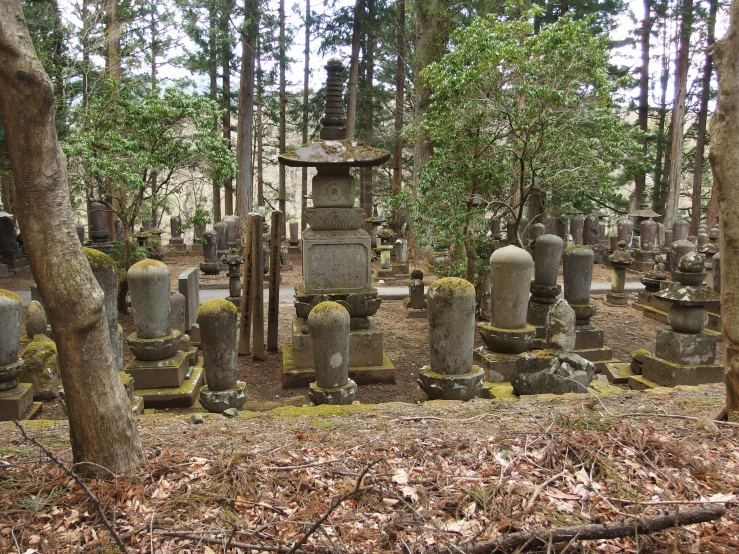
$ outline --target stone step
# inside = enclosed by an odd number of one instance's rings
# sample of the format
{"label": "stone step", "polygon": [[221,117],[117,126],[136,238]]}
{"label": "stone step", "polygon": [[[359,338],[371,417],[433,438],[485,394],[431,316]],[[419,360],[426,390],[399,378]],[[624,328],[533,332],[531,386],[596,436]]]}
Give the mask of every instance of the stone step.
{"label": "stone step", "polygon": [[659,388],[660,386],[659,384],[643,377],[644,376],[638,375],[633,375],[629,377],[628,382],[629,387],[633,390],[645,390]]}
{"label": "stone step", "polygon": [[606,363],[603,373],[605,374],[611,384],[624,384],[628,383],[630,377],[634,374],[630,364],[618,362],[620,363]]}
{"label": "stone step", "polygon": [[194,367],[191,377],[185,379],[180,387],[174,388],[141,389],[136,391],[136,395],[142,397],[145,409],[156,408],[176,408],[189,407],[193,405],[198,396],[199,390],[203,383],[205,374],[202,365]]}

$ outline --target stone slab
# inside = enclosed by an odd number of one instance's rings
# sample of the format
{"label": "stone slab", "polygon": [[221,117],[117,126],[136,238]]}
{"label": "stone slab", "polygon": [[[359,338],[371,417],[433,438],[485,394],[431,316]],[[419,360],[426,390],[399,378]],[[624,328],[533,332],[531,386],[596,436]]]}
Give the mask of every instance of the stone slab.
{"label": "stone slab", "polygon": [[604,345],[604,331],[591,324],[586,326],[576,327],[576,331],[575,350],[581,350],[602,348]]}
{"label": "stone slab", "polygon": [[606,363],[604,373],[610,383],[615,384],[624,384],[628,383],[630,377],[634,375],[633,371],[630,365],[626,363]]}
{"label": "stone slab", "polygon": [[654,357],[679,365],[709,365],[714,364],[716,357],[717,336],[704,332],[696,334],[679,333],[670,329],[660,329],[657,334]]}
{"label": "stone slab", "polygon": [[134,387],[136,391],[143,389],[170,388],[177,388],[181,386],[189,368],[189,354],[182,351],[177,351],[173,356],[164,360],[154,361],[146,361],[134,359],[125,366],[124,371],[134,379]]}
{"label": "stone slab", "polygon": [[28,413],[30,412],[33,405],[33,385],[29,383],[19,383],[17,387],[8,391],[3,392],[0,396],[0,421],[6,421],[14,419],[25,419]]}
{"label": "stone slab", "polygon": [[428,317],[427,309],[420,309],[406,308],[406,319],[427,319]]}
{"label": "stone slab", "polygon": [[364,292],[370,290],[372,285],[371,270],[371,239],[365,231],[360,229],[353,231],[318,231],[306,230],[303,235],[303,281],[305,294],[319,294],[341,292]]}
{"label": "stone slab", "polygon": [[[373,366],[383,366],[383,332],[375,326],[374,322],[370,319],[370,327],[366,329],[359,329],[350,331],[349,359],[350,373],[352,367]],[[293,360],[296,369],[314,368],[313,358],[312,339],[310,335],[302,333],[302,328],[305,324],[305,320],[294,316],[292,334]]]}
{"label": "stone slab", "polygon": [[26,420],[33,420],[37,418],[41,413],[43,409],[43,402],[33,402],[30,410],[26,414],[23,419]]}
{"label": "stone slab", "polygon": [[483,346],[473,349],[473,363],[480,366],[483,370],[485,375],[485,382],[493,382],[497,383],[510,381],[512,375],[515,368],[515,363],[520,354],[507,354],[494,352]]}
{"label": "stone slab", "polygon": [[644,378],[655,382],[662,386],[695,385],[710,383],[718,383],[723,382],[724,376],[724,369],[722,365],[718,364],[713,364],[690,366],[679,365],[653,356],[646,356],[643,363],[642,374]]}
{"label": "stone slab", "polygon": [[199,280],[197,267],[191,267],[181,273],[178,278],[178,292],[184,295],[186,300],[185,307],[185,332],[190,331],[192,325],[196,322],[198,309],[200,304],[199,293]]}
{"label": "stone slab", "polygon": [[201,243],[193,243],[195,244],[187,245],[190,253],[197,253],[202,254],[203,252],[203,244]]}
{"label": "stone slab", "polygon": [[634,375],[628,378],[628,383],[629,387],[633,390],[647,390],[661,387],[658,383],[645,378],[641,375]]}
{"label": "stone slab", "polygon": [[144,415],[144,401],[143,397],[137,395],[133,397],[133,398],[130,404],[133,415]]}
{"label": "stone slab", "polygon": [[[392,363],[383,351],[381,364],[370,366],[349,366],[349,378],[361,385],[381,383],[395,383],[395,369]],[[282,376],[283,388],[306,387],[315,380],[315,368],[295,368],[293,347],[288,345],[283,348],[283,365]]]}
{"label": "stone slab", "polygon": [[197,397],[204,380],[204,371],[202,366],[196,366],[189,379],[183,380],[181,387],[136,390],[137,395],[143,397],[145,409],[156,408],[174,408],[189,407],[193,405]]}

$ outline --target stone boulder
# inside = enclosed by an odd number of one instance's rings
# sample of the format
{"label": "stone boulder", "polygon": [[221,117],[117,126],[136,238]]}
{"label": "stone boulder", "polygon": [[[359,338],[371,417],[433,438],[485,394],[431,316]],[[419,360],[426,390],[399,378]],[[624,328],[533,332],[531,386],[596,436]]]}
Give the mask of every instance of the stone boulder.
{"label": "stone boulder", "polygon": [[552,306],[547,314],[545,327],[546,331],[546,341],[549,348],[569,352],[575,349],[576,333],[575,334],[576,317],[575,312],[564,299],[558,299]]}
{"label": "stone boulder", "polygon": [[18,380],[23,383],[29,383],[33,385],[33,399],[37,401],[42,400],[51,400],[59,397],[62,385],[58,364],[57,349],[55,343],[43,334],[36,334],[33,339],[26,347],[21,356],[24,362],[23,368]]}
{"label": "stone boulder", "polygon": [[581,393],[586,393],[589,385],[595,376],[596,369],[594,364],[578,355],[569,352],[559,351],[555,353],[553,357],[541,356],[545,351],[540,351],[539,355],[524,354],[517,359],[511,381],[514,391],[518,395]]}

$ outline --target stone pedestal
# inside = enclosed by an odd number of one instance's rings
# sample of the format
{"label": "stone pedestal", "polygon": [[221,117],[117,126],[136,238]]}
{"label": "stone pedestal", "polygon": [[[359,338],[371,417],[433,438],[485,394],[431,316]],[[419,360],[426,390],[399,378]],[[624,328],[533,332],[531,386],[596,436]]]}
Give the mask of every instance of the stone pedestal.
{"label": "stone pedestal", "polygon": [[409,283],[409,296],[404,302],[406,309],[406,318],[427,318],[427,304],[425,298],[425,293],[423,279],[423,273],[419,270],[414,270]]}
{"label": "stone pedestal", "polygon": [[391,253],[394,247],[390,244],[382,244],[379,246],[380,254],[380,268],[377,273],[378,279],[389,280],[393,280],[394,277],[391,260]]}
{"label": "stone pedestal", "polygon": [[560,237],[553,235],[543,235],[538,237],[534,245],[536,256],[534,271],[535,277],[530,286],[531,297],[528,304],[527,323],[534,326],[536,330],[536,338],[544,338],[546,318],[550,308],[561,292],[561,286],[557,284],[557,280],[564,243]]}
{"label": "stone pedestal", "polygon": [[24,362],[17,354],[20,336],[20,326],[22,307],[21,299],[15,293],[5,290],[0,290],[0,421],[15,419],[24,419],[31,410],[33,403],[33,386],[28,383],[19,383],[19,377],[24,367]]}

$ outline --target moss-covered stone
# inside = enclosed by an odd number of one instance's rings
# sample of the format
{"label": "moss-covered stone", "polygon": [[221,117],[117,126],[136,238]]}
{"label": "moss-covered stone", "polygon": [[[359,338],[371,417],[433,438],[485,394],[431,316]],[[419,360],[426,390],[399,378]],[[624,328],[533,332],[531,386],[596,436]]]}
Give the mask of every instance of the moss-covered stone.
{"label": "moss-covered stone", "polygon": [[62,387],[58,364],[57,351],[55,343],[43,334],[37,334],[24,350],[20,357],[24,360],[24,366],[19,377],[20,382],[32,384],[34,389],[33,396],[34,400],[50,400],[58,397]]}
{"label": "moss-covered stone", "polygon": [[93,248],[83,247],[82,249],[92,269],[95,270],[96,268],[95,266],[101,267],[110,266],[115,266],[116,264],[113,258],[102,252]]}
{"label": "moss-covered stone", "polygon": [[16,294],[13,292],[8,290],[0,289],[0,297],[4,297],[12,301],[14,301],[21,304],[22,306],[22,301],[20,297]]}
{"label": "moss-covered stone", "polygon": [[197,319],[212,317],[221,312],[226,312],[233,316],[238,316],[238,310],[234,304],[224,299],[213,299],[203,303],[199,308],[197,314]]}

